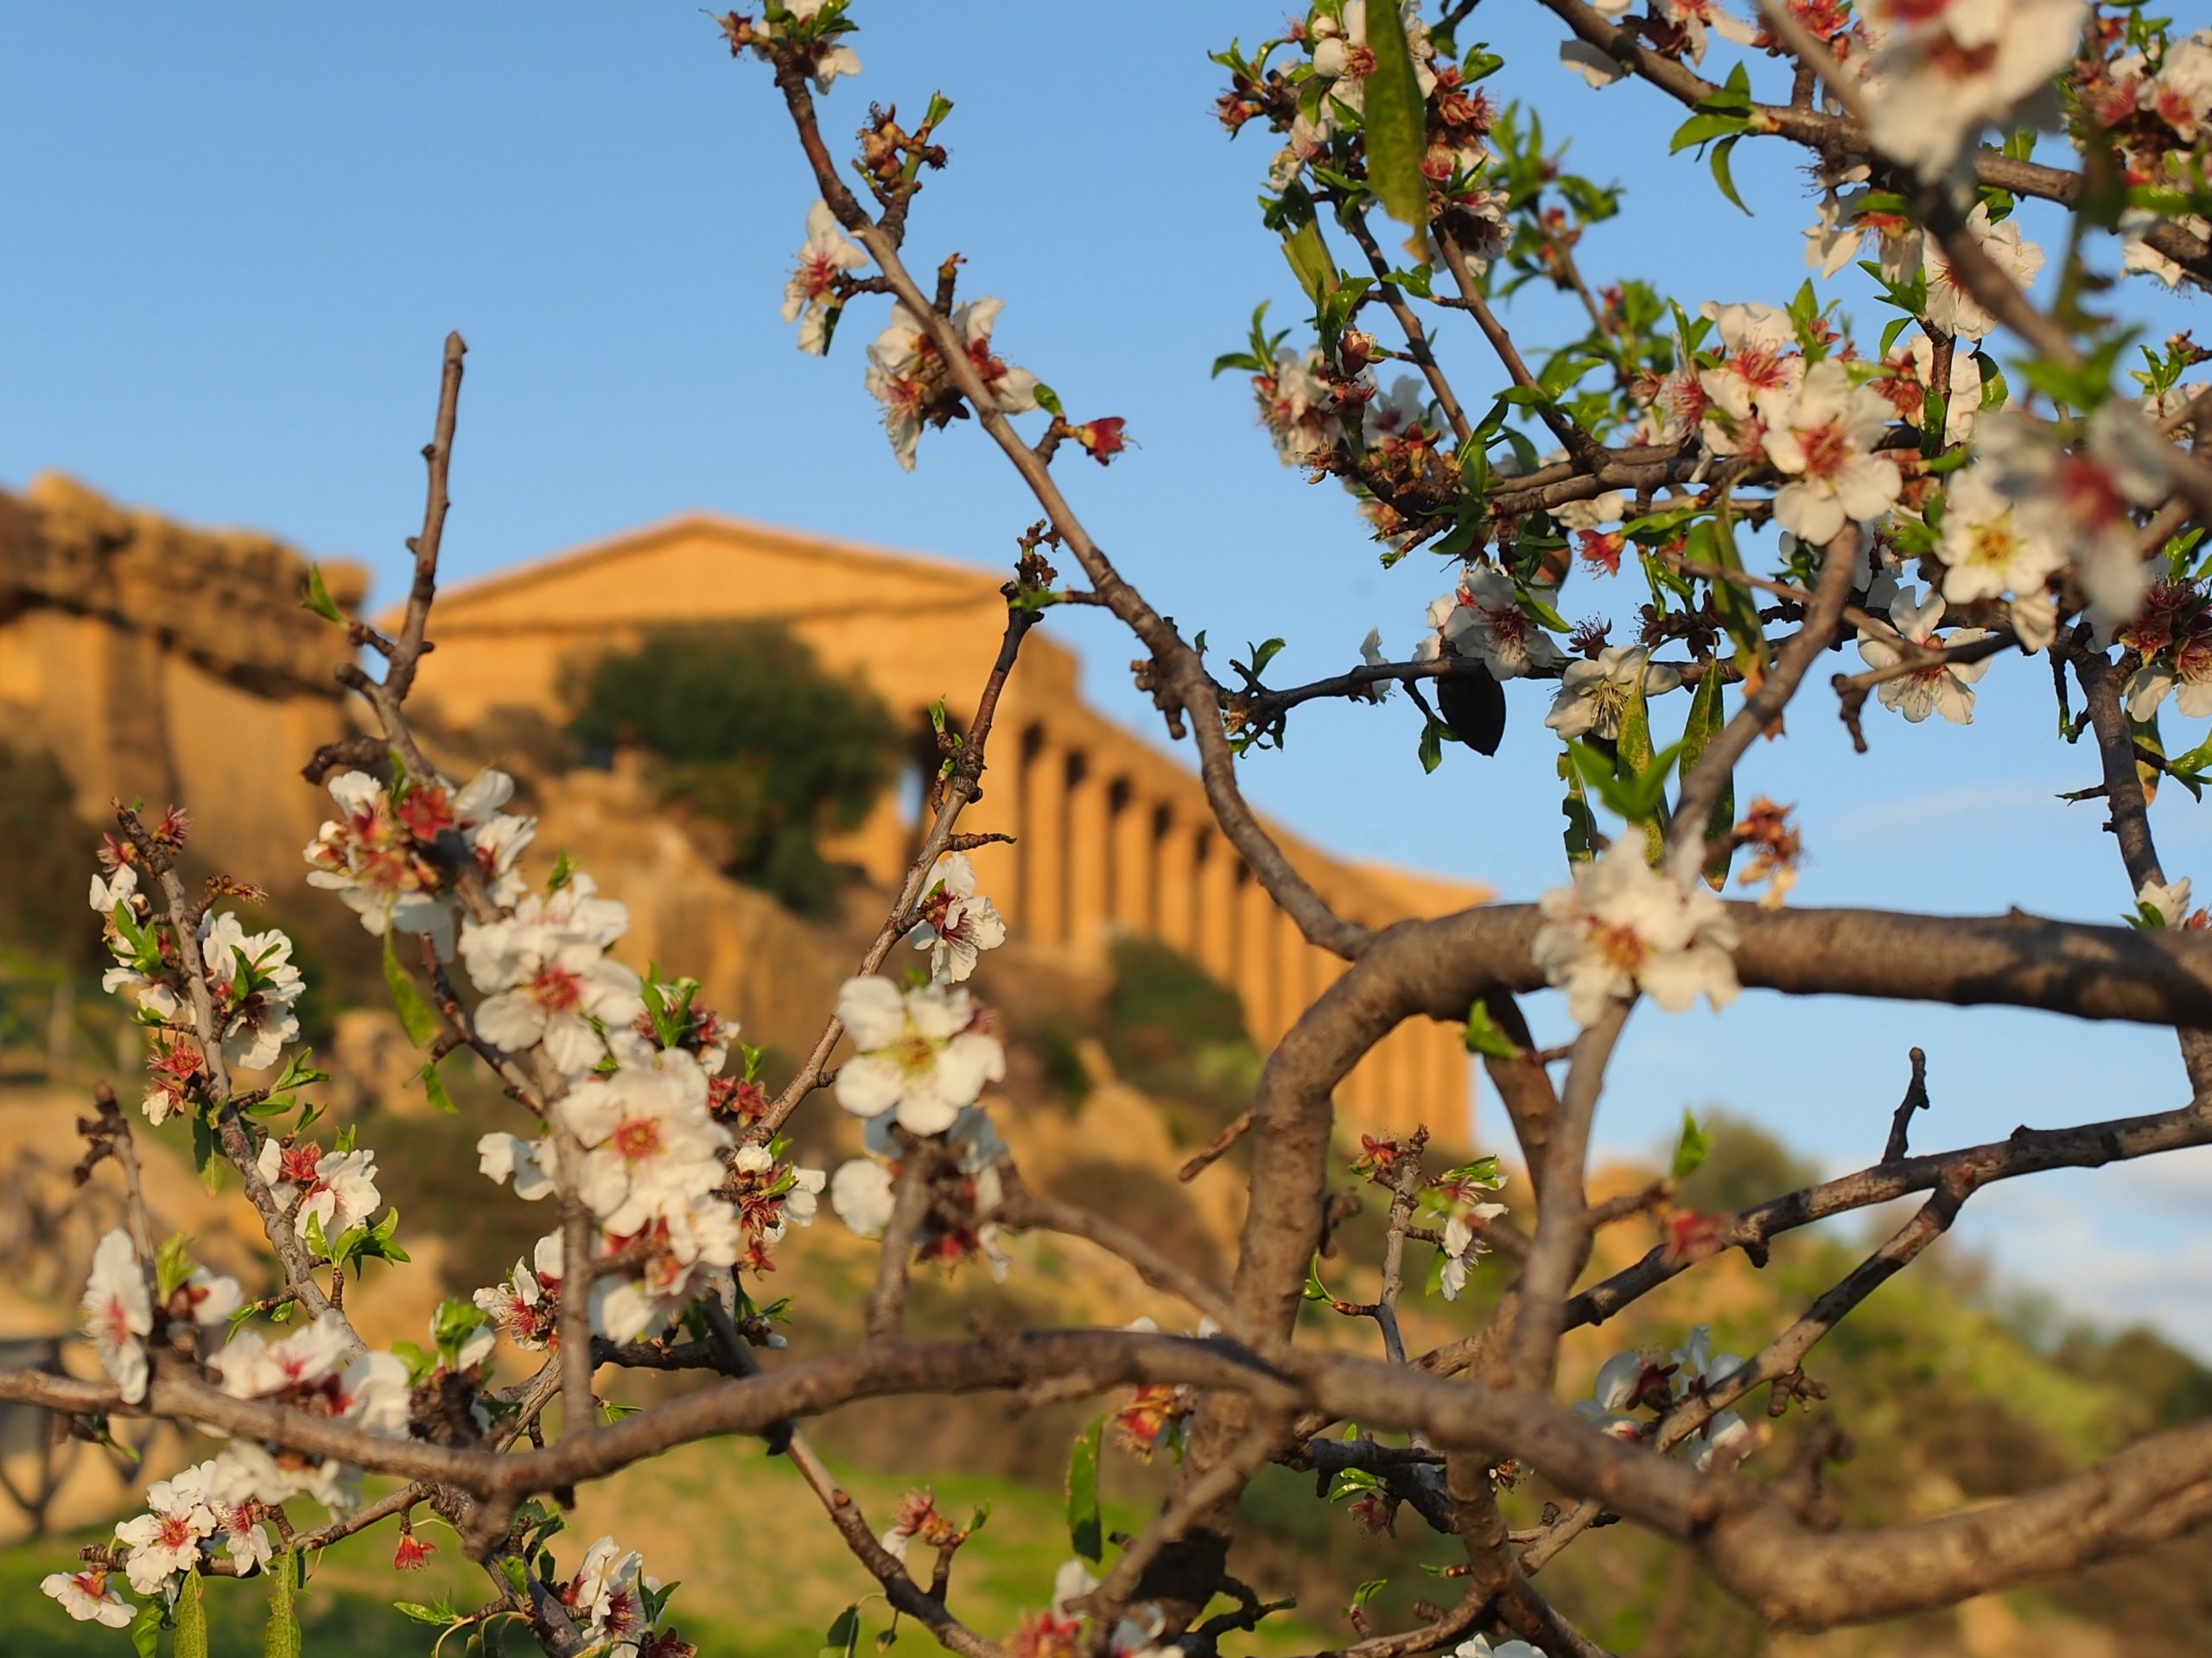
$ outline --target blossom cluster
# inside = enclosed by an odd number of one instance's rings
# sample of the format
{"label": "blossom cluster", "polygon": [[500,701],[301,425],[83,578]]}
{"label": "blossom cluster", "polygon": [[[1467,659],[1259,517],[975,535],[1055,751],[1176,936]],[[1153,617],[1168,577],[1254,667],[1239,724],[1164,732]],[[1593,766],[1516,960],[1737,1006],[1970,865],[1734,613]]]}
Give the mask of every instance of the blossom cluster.
{"label": "blossom cluster", "polygon": [[[1669,1410],[1688,1401],[1700,1401],[1742,1369],[1745,1362],[1733,1354],[1713,1353],[1707,1327],[1694,1326],[1684,1345],[1670,1352],[1664,1362],[1652,1353],[1637,1350],[1614,1355],[1599,1370],[1590,1396],[1573,1404],[1573,1413],[1601,1432],[1631,1443],[1651,1442]],[[1693,1464],[1701,1472],[1715,1464],[1732,1468],[1758,1447],[1758,1434],[1731,1407],[1713,1413],[1688,1436]]]}

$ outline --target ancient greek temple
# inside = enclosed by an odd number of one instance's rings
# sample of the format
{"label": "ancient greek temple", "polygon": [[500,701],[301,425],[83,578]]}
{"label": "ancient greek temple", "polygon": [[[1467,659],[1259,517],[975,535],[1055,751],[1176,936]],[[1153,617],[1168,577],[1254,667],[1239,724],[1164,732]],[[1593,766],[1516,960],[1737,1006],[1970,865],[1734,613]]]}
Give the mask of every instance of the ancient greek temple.
{"label": "ancient greek temple", "polygon": [[[846,545],[718,518],[690,516],[443,592],[438,602],[437,651],[424,662],[418,691],[448,729],[497,723],[500,709],[552,707],[580,662],[670,622],[778,619],[808,643],[828,668],[867,683],[920,735],[940,698],[956,721],[971,708],[1003,632],[1000,578],[966,565]],[[1117,931],[1157,938],[1194,959],[1241,994],[1251,1035],[1266,1048],[1344,968],[1306,943],[1214,825],[1198,778],[1169,753],[1086,705],[1074,654],[1053,638],[1050,619],[1030,636],[1000,709],[983,793],[962,827],[1011,833],[1016,843],[976,854],[984,890],[998,897],[1020,943],[1075,972],[1100,972]],[[1471,1068],[1456,1031],[1423,1021],[1401,1026],[1351,1077],[1339,1102],[1356,1126],[1402,1130],[1424,1122],[1457,1140],[1470,1129]],[[1481,888],[1332,855],[1270,824],[1291,860],[1338,912],[1368,926],[1463,908],[1491,896]],[[894,885],[918,842],[917,788],[887,794],[867,824],[836,848],[883,886]]]}

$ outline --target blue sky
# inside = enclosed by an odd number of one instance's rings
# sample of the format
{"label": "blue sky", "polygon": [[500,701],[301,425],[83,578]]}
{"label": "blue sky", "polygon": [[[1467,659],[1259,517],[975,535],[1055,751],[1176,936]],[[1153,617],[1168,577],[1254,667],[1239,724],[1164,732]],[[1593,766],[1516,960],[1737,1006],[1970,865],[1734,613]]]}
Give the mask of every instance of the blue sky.
{"label": "blue sky", "polygon": [[[1035,514],[1016,480],[970,429],[927,434],[914,476],[894,467],[859,381],[874,316],[857,309],[826,363],[798,356],[776,310],[811,190],[761,66],[732,62],[693,5],[459,7],[397,2],[373,8],[39,8],[16,17],[0,81],[0,179],[12,221],[0,254],[0,482],[60,467],[125,499],[205,522],[248,524],[370,566],[390,596],[416,519],[440,340],[457,326],[472,345],[448,548],[452,576],[487,572],[693,507],[994,563]],[[963,292],[1003,296],[1002,348],[1058,387],[1075,417],[1121,414],[1140,448],[1108,472],[1070,461],[1064,482],[1103,544],[1160,607],[1223,646],[1278,634],[1291,642],[1271,675],[1287,683],[1348,666],[1370,625],[1402,654],[1442,579],[1426,554],[1382,571],[1345,496],[1277,466],[1237,378],[1207,376],[1263,297],[1293,320],[1291,281],[1253,206],[1269,153],[1258,132],[1232,143],[1212,121],[1212,48],[1279,25],[1274,5],[1155,6],[1114,14],[998,0],[925,6],[861,0],[862,77],[828,101],[833,138],[880,98],[914,116],[936,88],[955,98],[951,166],[921,196],[909,241],[917,264],[964,253]],[[1599,1137],[1618,1150],[1658,1143],[1687,1104],[1726,1102],[1840,1169],[1876,1156],[1914,1044],[1929,1051],[1936,1109],[1916,1132],[1927,1147],[2180,1103],[2186,1090],[2171,1038],[2063,1020],[1750,994],[1726,1020],[1639,1013],[1615,1065]],[[2012,656],[1990,670],[1971,729],[1869,715],[1870,755],[1853,756],[1825,691],[1808,691],[1784,742],[1760,746],[1738,787],[1796,804],[1811,854],[1796,901],[2113,918],[2130,896],[2097,809],[2052,797],[2096,779],[2094,755],[2059,744],[2045,664]],[[1561,876],[1545,693],[1520,686],[1503,753],[1486,763],[1457,749],[1424,778],[1411,706],[1312,708],[1245,775],[1260,804],[1332,847],[1478,879],[1528,899]],[[1592,280],[1640,274],[1685,300],[1783,299],[1798,286],[1809,201],[1794,150],[1747,144],[1735,167],[1752,219],[1719,201],[1695,160],[1663,153],[1676,111],[1635,86],[1594,94],[1555,64],[1556,29],[1535,6],[1500,3],[1481,14],[1511,63],[1498,89],[1539,108],[1579,171],[1628,187],[1629,213],[1581,250]],[[2151,1315],[2212,1357],[2212,1266],[2182,1224],[2212,1196],[2212,1153],[2159,1168],[2068,1175],[1975,1198],[1958,1235],[2104,1318]],[[1158,734],[1122,670],[1128,645],[1101,616],[1056,613],[1049,624],[1084,654],[1093,699]],[[2177,790],[2153,809],[2169,874],[2190,872],[2207,850],[2206,818]],[[1470,327],[1444,321],[1438,347],[1471,400],[1500,382]],[[1557,299],[1529,289],[1510,316],[1534,340],[1568,323]],[[1575,582],[1563,608],[1630,618],[1637,600]],[[2189,308],[2130,294],[2158,334],[2195,320]],[[1839,287],[1869,339],[1880,323],[1855,275]]]}

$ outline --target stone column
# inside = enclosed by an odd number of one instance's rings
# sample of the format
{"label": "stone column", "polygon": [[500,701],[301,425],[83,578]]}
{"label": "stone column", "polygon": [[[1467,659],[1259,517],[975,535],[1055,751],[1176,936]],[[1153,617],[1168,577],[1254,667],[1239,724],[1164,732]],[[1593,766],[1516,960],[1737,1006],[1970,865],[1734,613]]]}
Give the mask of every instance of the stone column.
{"label": "stone column", "polygon": [[1197,881],[1198,893],[1195,956],[1211,975],[1226,983],[1235,983],[1236,884],[1237,860],[1235,851],[1217,831],[1209,830],[1203,834]]}
{"label": "stone column", "polygon": [[1176,820],[1171,808],[1159,808],[1153,848],[1156,880],[1152,931],[1166,945],[1195,957],[1197,867],[1196,860],[1197,836],[1190,828]]}
{"label": "stone column", "polygon": [[1281,913],[1261,882],[1249,873],[1240,891],[1238,988],[1245,1003],[1249,1028],[1263,1050],[1272,1046],[1287,1026],[1281,986],[1287,964],[1280,941],[1278,921]]}
{"label": "stone column", "polygon": [[1033,945],[1056,946],[1066,942],[1065,893],[1066,774],[1065,753],[1043,726],[1034,726],[1024,734],[1020,842],[1022,853],[1019,905],[1012,923]]}
{"label": "stone column", "polygon": [[1116,928],[1147,936],[1157,932],[1154,865],[1155,806],[1135,792],[1129,779],[1116,779],[1108,790],[1108,844],[1112,876],[1109,885],[1109,918]]}
{"label": "stone column", "polygon": [[1106,779],[1097,774],[1086,753],[1071,752],[1065,761],[1065,827],[1066,937],[1074,958],[1085,965],[1103,964],[1105,956],[1109,877],[1109,829]]}

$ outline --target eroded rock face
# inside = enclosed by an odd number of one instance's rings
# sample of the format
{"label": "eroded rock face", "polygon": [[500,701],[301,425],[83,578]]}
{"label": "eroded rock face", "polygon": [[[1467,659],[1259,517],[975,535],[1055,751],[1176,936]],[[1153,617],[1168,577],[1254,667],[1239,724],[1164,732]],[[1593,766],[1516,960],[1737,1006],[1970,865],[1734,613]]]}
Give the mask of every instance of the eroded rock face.
{"label": "eroded rock face", "polygon": [[[168,648],[190,656],[216,672],[271,689],[295,688],[332,696],[333,633],[327,623],[298,607],[308,560],[274,537],[251,531],[196,530],[150,512],[124,508],[75,480],[49,473],[35,479],[22,498],[0,497],[0,613],[48,604],[158,637]],[[324,564],[324,581],[341,610],[356,613],[367,588],[366,572],[347,564]]]}
{"label": "eroded rock face", "polygon": [[[111,798],[187,803],[227,860],[264,880],[289,879],[321,810],[310,791],[275,783],[347,724],[332,670],[347,654],[340,632],[298,605],[308,564],[302,554],[264,534],[194,530],[154,514],[124,508],[73,480],[48,473],[19,497],[0,495],[0,742],[53,753],[89,823],[104,821]],[[353,565],[322,567],[334,600],[351,613],[366,593],[366,574]]]}

